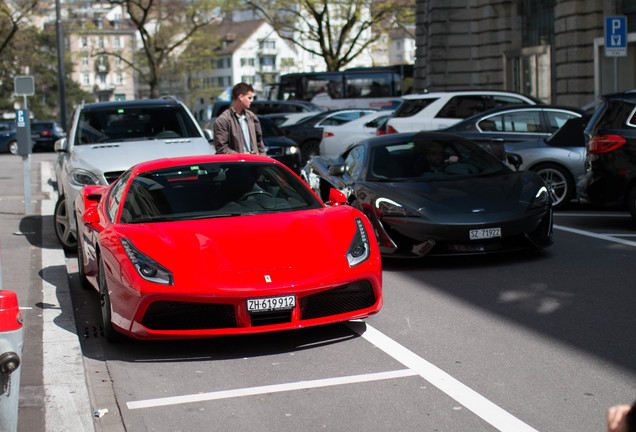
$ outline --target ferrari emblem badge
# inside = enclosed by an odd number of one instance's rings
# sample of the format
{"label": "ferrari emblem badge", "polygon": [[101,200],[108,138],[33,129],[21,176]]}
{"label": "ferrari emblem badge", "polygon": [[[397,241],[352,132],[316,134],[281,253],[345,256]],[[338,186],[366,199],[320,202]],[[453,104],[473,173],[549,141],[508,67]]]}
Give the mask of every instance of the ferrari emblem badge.
{"label": "ferrari emblem badge", "polygon": [[267,283],[271,283],[272,281],[270,275],[265,275],[264,278],[265,276],[265,280]]}

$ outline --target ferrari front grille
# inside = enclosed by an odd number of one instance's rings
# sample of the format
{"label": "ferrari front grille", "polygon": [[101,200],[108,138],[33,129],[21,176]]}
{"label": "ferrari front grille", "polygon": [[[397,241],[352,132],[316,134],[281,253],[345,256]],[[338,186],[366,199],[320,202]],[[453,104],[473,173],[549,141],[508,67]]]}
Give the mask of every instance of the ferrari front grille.
{"label": "ferrari front grille", "polygon": [[158,301],[151,304],[147,309],[141,324],[147,328],[153,330],[189,330],[237,328],[234,305],[223,304],[162,301]]}
{"label": "ferrari front grille", "polygon": [[359,281],[332,289],[324,291],[302,298],[300,302],[301,310],[301,320],[306,320],[331,316],[355,311],[371,307],[375,304],[376,298],[371,283],[366,281]]}

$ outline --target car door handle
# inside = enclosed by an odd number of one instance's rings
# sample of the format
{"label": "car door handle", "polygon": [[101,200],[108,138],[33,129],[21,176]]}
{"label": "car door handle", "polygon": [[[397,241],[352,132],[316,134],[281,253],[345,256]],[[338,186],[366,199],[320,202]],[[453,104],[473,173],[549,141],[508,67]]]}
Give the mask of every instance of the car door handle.
{"label": "car door handle", "polygon": [[490,142],[497,143],[503,143],[504,141],[504,139],[502,138],[494,138],[490,139]]}

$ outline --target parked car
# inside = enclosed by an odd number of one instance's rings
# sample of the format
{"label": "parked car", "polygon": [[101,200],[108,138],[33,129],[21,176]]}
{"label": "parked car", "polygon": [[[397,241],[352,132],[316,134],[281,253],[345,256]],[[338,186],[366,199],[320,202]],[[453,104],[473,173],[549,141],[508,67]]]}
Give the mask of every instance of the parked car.
{"label": "parked car", "polygon": [[378,128],[382,123],[392,115],[392,111],[383,110],[368,114],[362,117],[340,125],[328,126],[323,126],[323,135],[320,144],[319,154],[324,157],[338,157],[349,145],[366,138],[376,136]]}
{"label": "parked car", "polygon": [[12,120],[7,121],[0,121],[0,152],[7,152],[15,155],[18,153],[17,134],[16,123]]}
{"label": "parked car", "polygon": [[[280,114],[292,113],[313,115],[325,111],[324,109],[313,103],[304,101],[268,100],[261,100],[257,99],[252,101],[250,106],[250,110],[257,115]],[[219,101],[214,103],[212,107],[211,118],[201,124],[203,128],[212,129],[215,119],[223,112],[230,107],[231,101]]]}
{"label": "parked car", "polygon": [[66,133],[58,123],[53,121],[34,121],[30,123],[33,151],[53,151],[55,142],[59,139],[66,136]]}
{"label": "parked car", "polygon": [[361,210],[370,220],[383,255],[389,257],[419,257],[427,255],[474,254],[508,251],[527,248],[543,248],[552,244],[552,207],[549,193],[542,179],[533,171],[515,171],[492,155],[470,141],[458,136],[433,132],[393,134],[372,138],[352,145],[337,160],[315,157],[303,168],[301,175],[313,190],[324,200],[332,188],[343,192],[352,206]]}
{"label": "parked car", "polygon": [[106,102],[83,104],[77,107],[73,115],[69,136],[58,140],[54,146],[59,155],[55,167],[58,198],[54,212],[54,223],[56,236],[65,250],[74,250],[77,244],[75,215],[73,205],[80,190],[87,185],[106,185],[112,183],[126,170],[136,163],[153,159],[192,155],[213,154],[214,150],[187,107],[176,99],[165,99]]}
{"label": "parked car", "polygon": [[604,95],[600,106],[589,122],[585,131],[586,141],[586,173],[578,189],[580,197],[584,200],[594,205],[612,207],[627,208],[636,222],[636,91],[632,90],[623,93]]}
{"label": "parked car", "polygon": [[550,193],[554,208],[561,209],[565,207],[573,200],[577,198],[576,186],[579,179],[584,175],[585,147],[584,129],[590,118],[589,113],[579,117],[574,117],[566,122],[560,129],[548,138],[541,138],[505,145],[507,154],[514,153],[521,157],[522,163],[519,168],[535,171],[543,178]]}
{"label": "parked car", "polygon": [[548,138],[562,126],[569,119],[583,115],[583,111],[579,109],[552,105],[515,105],[493,109],[467,118],[441,131],[459,135],[471,140],[501,159],[505,160],[505,146],[510,146],[514,148],[516,144],[524,141]]}
{"label": "parked car", "polygon": [[470,91],[454,91],[407,95],[402,97],[403,101],[387,124],[387,133],[413,132],[425,130],[437,130],[451,126],[461,120],[482,112],[498,107],[520,104],[537,104],[542,102],[531,97],[512,92],[498,91],[474,90]]}
{"label": "parked car", "polygon": [[378,312],[382,306],[381,259],[371,226],[361,212],[347,205],[343,195],[333,190],[331,205],[326,207],[299,178],[283,165],[263,156],[239,154],[154,160],[140,164],[128,170],[111,186],[86,186],[77,197],[75,207],[79,238],[78,269],[80,280],[99,292],[104,333],[109,340],[116,340],[120,334],[139,339],[195,338],[287,330],[364,318]]}
{"label": "parked car", "polygon": [[295,113],[284,113],[268,114],[262,115],[272,120],[278,127],[283,127],[292,125],[302,121],[302,120],[320,113],[322,111],[309,111],[311,112]]}
{"label": "parked car", "polygon": [[292,140],[285,136],[281,130],[277,127],[273,121],[265,116],[258,116],[260,122],[263,135],[263,142],[265,146],[267,155],[268,156],[284,164],[297,174],[300,174],[301,164],[301,158],[299,146]]}
{"label": "parked car", "polygon": [[300,146],[301,152],[301,158],[303,164],[312,157],[318,155],[322,138],[324,126],[340,125],[377,111],[370,109],[342,109],[338,110],[331,110],[322,112],[293,125],[281,129],[286,136],[293,140]]}

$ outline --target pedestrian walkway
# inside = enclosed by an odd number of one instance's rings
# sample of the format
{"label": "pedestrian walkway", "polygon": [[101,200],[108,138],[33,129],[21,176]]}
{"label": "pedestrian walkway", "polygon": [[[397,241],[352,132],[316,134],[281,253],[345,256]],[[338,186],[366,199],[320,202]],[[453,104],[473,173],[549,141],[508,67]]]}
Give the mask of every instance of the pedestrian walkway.
{"label": "pedestrian walkway", "polygon": [[25,215],[24,158],[2,154],[0,158],[0,244],[2,270],[2,288],[16,292],[24,320],[23,336],[24,342],[20,370],[21,380],[18,419],[18,431],[30,432],[45,431],[95,431],[89,394],[87,387],[82,354],[76,328],[70,294],[64,253],[55,239],[52,220],[56,196],[50,180],[54,176],[51,154],[32,155],[30,162],[31,212]]}

